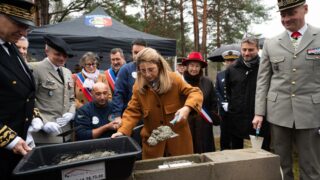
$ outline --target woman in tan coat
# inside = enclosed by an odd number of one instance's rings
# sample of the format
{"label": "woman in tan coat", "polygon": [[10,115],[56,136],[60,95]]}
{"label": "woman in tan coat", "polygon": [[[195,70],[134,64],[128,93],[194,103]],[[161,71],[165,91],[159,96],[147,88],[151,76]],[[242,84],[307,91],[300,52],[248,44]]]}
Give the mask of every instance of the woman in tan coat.
{"label": "woman in tan coat", "polygon": [[[183,81],[181,77],[175,73],[171,71],[170,67],[161,55],[155,50],[151,48],[146,48],[137,54],[137,79],[133,87],[133,94],[127,108],[124,112],[122,119],[122,125],[112,137],[124,135],[130,136],[133,129],[140,119],[144,118],[144,126],[141,131],[142,143],[142,159],[147,159],[168,156],[174,156],[193,153],[193,147],[191,134],[187,119],[190,113],[196,113],[200,111],[203,99],[202,93],[199,88],[194,87]],[[175,133],[179,134],[179,136],[161,142],[154,146],[148,145],[147,140],[150,136],[153,130],[162,125],[170,126]],[[179,115],[181,117],[175,125],[170,124],[170,120],[174,119],[175,115]]]}
{"label": "woman in tan coat", "polygon": [[105,75],[102,73],[97,69],[97,65],[98,61],[95,54],[92,52],[88,52],[84,54],[80,60],[80,66],[82,67],[82,71],[72,76],[75,83],[75,95],[76,101],[75,99],[77,109],[79,108],[87,102],[91,102],[92,101],[91,92],[92,87],[94,83],[98,82],[102,82],[106,84],[109,90],[109,95],[108,99],[111,100],[112,97],[110,88],[106,79]]}

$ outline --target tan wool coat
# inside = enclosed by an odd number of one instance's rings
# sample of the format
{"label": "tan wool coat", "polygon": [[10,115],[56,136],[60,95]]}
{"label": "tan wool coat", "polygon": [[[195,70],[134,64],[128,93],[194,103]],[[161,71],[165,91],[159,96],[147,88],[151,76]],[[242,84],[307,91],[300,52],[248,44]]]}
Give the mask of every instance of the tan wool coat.
{"label": "tan wool coat", "polygon": [[[122,120],[122,125],[118,131],[123,133],[126,135],[130,135],[133,129],[140,119],[144,119],[144,126],[141,132],[142,142],[142,158],[146,159],[168,156],[173,156],[193,153],[193,148],[191,132],[187,120],[181,121],[171,126],[170,121],[174,118],[176,111],[185,105],[190,107],[194,110],[190,113],[196,113],[200,111],[202,106],[203,98],[200,88],[194,87],[183,81],[183,79],[175,73],[169,73],[171,79],[173,80],[172,88],[166,94],[159,95],[150,88],[146,88],[145,94],[140,94],[136,82],[133,87],[133,94],[128,106],[123,115]],[[153,130],[162,125],[170,126],[175,133],[179,134],[179,136],[159,143],[155,146],[148,146],[147,141]]]}

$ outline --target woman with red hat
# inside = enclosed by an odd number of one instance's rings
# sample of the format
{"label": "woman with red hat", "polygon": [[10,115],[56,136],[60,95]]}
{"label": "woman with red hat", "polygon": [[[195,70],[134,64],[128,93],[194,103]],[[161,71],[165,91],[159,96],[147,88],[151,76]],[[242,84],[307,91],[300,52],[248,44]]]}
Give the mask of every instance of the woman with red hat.
{"label": "woman with red hat", "polygon": [[203,76],[203,68],[207,67],[207,63],[199,52],[191,52],[188,56],[188,58],[184,59],[182,64],[187,67],[183,75],[185,80],[191,85],[195,87],[199,87],[203,93],[204,100],[203,102],[202,109],[200,114],[196,114],[190,115],[188,119],[193,139],[194,153],[199,153],[215,151],[214,137],[212,127],[214,125],[219,125],[220,119],[218,115],[216,114],[217,110],[217,105],[216,94],[214,86],[212,81],[208,78]]}

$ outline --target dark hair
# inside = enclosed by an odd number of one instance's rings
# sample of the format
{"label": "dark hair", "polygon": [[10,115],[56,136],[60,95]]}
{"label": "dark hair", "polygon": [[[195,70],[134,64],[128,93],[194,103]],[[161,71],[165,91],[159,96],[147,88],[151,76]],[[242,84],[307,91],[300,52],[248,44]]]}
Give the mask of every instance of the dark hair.
{"label": "dark hair", "polygon": [[243,43],[254,44],[255,44],[258,49],[259,49],[259,39],[253,36],[248,36],[250,37],[246,37],[241,40],[241,46]]}
{"label": "dark hair", "polygon": [[132,43],[132,47],[134,45],[138,45],[142,46],[147,47],[147,43],[144,39],[140,38],[137,38],[139,39],[135,39]]}
{"label": "dark hair", "polygon": [[123,50],[120,48],[114,48],[112,49],[111,49],[110,53],[113,54],[115,54],[119,52],[122,58],[123,56],[124,58]]}

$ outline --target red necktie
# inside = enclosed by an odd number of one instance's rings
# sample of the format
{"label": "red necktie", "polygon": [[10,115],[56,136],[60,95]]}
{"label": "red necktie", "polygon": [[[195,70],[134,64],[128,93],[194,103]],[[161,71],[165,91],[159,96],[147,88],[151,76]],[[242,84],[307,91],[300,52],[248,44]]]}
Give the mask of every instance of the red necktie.
{"label": "red necktie", "polygon": [[300,32],[296,31],[298,32],[293,32],[291,35],[292,38],[296,40],[301,36],[302,36]]}

